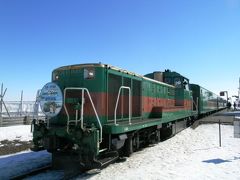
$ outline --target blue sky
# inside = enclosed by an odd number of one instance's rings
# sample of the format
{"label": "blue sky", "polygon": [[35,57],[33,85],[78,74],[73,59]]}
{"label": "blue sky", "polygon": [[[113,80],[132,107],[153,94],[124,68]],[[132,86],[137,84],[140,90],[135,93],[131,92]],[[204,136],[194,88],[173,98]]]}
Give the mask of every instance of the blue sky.
{"label": "blue sky", "polygon": [[178,72],[189,78],[192,83],[198,84],[216,93],[222,90],[228,90],[230,95],[237,94],[240,64],[240,0],[144,0],[94,0],[74,0],[68,1],[50,0],[0,0],[0,80],[8,89],[6,100],[19,100],[22,89],[24,93],[24,100],[33,100],[38,89],[51,80],[51,71],[59,66],[95,62],[100,62],[117,66],[141,74],[146,74],[152,71],[170,69]]}

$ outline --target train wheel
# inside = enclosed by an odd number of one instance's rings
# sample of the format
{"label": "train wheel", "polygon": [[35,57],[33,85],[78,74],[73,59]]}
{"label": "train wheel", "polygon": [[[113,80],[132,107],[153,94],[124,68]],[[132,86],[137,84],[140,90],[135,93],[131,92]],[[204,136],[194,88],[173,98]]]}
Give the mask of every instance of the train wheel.
{"label": "train wheel", "polygon": [[133,152],[133,137],[132,136],[128,136],[128,137],[125,142],[125,153],[124,153],[127,157],[131,157],[130,156]]}
{"label": "train wheel", "polygon": [[138,132],[134,133],[134,136],[132,137],[132,141],[133,151],[134,152],[138,150],[140,146],[139,137],[139,133]]}
{"label": "train wheel", "polygon": [[192,125],[192,118],[191,117],[187,118],[186,128],[187,127],[188,127]]}
{"label": "train wheel", "polygon": [[160,129],[156,130],[156,143],[160,142],[161,141],[160,130],[158,130]]}

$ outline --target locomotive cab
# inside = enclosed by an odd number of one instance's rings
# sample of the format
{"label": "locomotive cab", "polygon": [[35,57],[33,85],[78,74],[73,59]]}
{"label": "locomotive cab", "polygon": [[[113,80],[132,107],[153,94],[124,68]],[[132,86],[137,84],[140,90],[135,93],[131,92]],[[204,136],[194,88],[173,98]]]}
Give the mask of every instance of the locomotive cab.
{"label": "locomotive cab", "polygon": [[175,88],[181,89],[185,89],[189,91],[189,79],[188,79],[180,74],[176,72],[173,72],[169,70],[165,70],[165,72],[163,74],[163,81],[168,84],[175,86]]}
{"label": "locomotive cab", "polygon": [[[173,93],[169,92],[170,93],[174,95],[175,102],[174,106],[192,106],[191,102],[190,102],[192,98],[192,93],[189,88],[189,79],[188,79],[177,72],[171,71],[167,69],[163,72],[161,72],[157,71],[146,75],[145,76],[155,80],[163,82],[170,85],[174,86],[175,88]],[[183,100],[188,99],[188,104]]]}
{"label": "locomotive cab", "polygon": [[144,75],[149,78],[153,79],[160,82],[163,82],[170,85],[174,86],[176,88],[181,89],[185,89],[189,91],[189,79],[188,79],[180,74],[176,72],[172,71],[171,71],[168,69],[163,72],[157,71]]}

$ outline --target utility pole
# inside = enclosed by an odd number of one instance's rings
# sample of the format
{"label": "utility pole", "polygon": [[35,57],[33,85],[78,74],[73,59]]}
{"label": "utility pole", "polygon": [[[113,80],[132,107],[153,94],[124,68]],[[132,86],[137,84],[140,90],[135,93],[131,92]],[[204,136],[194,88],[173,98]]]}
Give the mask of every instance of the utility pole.
{"label": "utility pole", "polygon": [[41,90],[38,90],[36,96],[36,98],[34,106],[33,119],[38,119],[39,109],[39,98]]}
{"label": "utility pole", "polygon": [[23,106],[23,91],[21,91],[21,96],[20,109],[19,107],[20,111],[20,116],[22,116]]}
{"label": "utility pole", "polygon": [[2,111],[3,97],[3,83],[1,86],[0,102],[0,126],[2,126]]}
{"label": "utility pole", "polygon": [[3,120],[3,115],[2,117],[3,111],[3,106],[4,106],[7,113],[10,119],[10,115],[4,102],[3,97],[4,97],[7,90],[7,87],[4,91],[3,88],[3,84],[2,82],[1,87],[0,102],[0,126],[2,126]]}
{"label": "utility pole", "polygon": [[0,126],[2,126],[3,120],[3,115],[2,117],[3,111],[3,105],[9,117],[10,118],[11,118],[7,108],[5,104],[3,99],[6,93],[7,89],[7,87],[4,91],[3,88],[3,82],[1,86],[0,102]]}
{"label": "utility pole", "polygon": [[[240,78],[239,78],[238,99],[240,98],[239,96],[240,96]],[[238,100],[239,101],[239,100]]]}

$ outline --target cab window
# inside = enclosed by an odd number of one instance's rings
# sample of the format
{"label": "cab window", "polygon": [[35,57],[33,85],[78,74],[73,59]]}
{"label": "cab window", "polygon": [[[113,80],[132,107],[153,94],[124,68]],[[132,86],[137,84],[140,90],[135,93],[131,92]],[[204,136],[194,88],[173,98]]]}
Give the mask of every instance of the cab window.
{"label": "cab window", "polygon": [[172,85],[172,81],[171,78],[166,77],[165,79],[165,83]]}
{"label": "cab window", "polygon": [[174,80],[174,86],[177,88],[182,88],[182,83],[180,78],[179,77],[175,77]]}
{"label": "cab window", "polygon": [[184,85],[184,89],[189,90],[189,83],[187,79],[184,79],[183,83]]}

